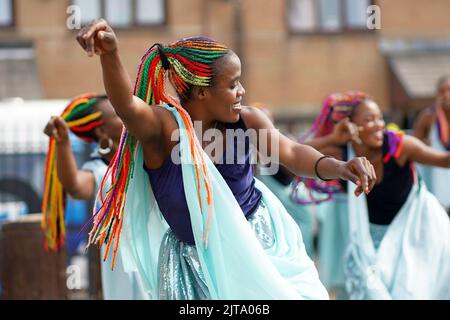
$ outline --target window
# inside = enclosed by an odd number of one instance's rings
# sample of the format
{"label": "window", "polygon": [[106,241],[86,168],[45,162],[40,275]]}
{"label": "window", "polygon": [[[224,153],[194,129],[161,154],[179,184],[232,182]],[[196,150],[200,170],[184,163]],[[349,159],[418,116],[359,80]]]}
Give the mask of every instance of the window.
{"label": "window", "polygon": [[374,3],[372,0],[288,0],[288,22],[290,31],[302,33],[312,33],[316,32],[333,33],[351,31],[371,31],[366,26],[366,22],[368,17],[367,8]]}
{"label": "window", "polygon": [[9,27],[14,25],[14,15],[13,4],[13,0],[0,0],[0,27]]}
{"label": "window", "polygon": [[30,43],[0,43],[0,100],[5,98],[20,97],[27,99],[37,99],[41,97],[41,89],[37,69],[35,54],[35,50]]}
{"label": "window", "polygon": [[370,1],[366,0],[360,1],[362,0],[346,0],[347,4],[346,9],[346,14],[348,27],[353,28],[362,28],[366,27],[367,13],[367,7],[371,5]]}
{"label": "window", "polygon": [[317,18],[315,14],[315,5],[314,0],[298,0],[296,1],[290,1],[289,16],[290,28],[294,30],[308,31],[312,31],[318,28],[318,23]]}
{"label": "window", "polygon": [[101,11],[100,1],[96,0],[74,0],[72,3],[80,8],[80,12],[81,22],[82,24],[86,24],[89,22],[102,16]]}
{"label": "window", "polygon": [[106,19],[113,27],[125,28],[140,25],[161,25],[165,23],[166,19],[165,0],[73,0],[73,4],[79,6],[81,11],[81,23],[85,24],[95,19],[102,17]]}
{"label": "window", "polygon": [[132,25],[132,18],[131,14],[132,10],[131,8],[132,2],[131,0],[109,0],[105,2],[105,11],[104,15],[105,19],[109,22],[114,26],[119,27],[126,27]]}

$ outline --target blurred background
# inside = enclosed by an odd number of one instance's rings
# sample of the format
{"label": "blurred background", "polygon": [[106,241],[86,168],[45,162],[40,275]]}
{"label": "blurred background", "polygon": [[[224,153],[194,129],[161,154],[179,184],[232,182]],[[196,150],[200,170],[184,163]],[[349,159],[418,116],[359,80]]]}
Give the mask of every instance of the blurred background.
{"label": "blurred background", "polygon": [[[154,42],[170,43],[182,37],[201,35],[214,38],[226,44],[240,56],[243,68],[242,83],[246,90],[245,104],[259,102],[270,108],[280,129],[295,135],[305,131],[319,111],[323,100],[328,94],[339,91],[362,90],[373,96],[389,120],[408,130],[419,111],[433,104],[437,79],[450,71],[450,0],[56,0],[0,0],[0,224],[0,297],[5,298],[100,298],[97,260],[88,257],[84,249],[87,234],[79,232],[89,213],[91,203],[69,200],[67,212],[68,237],[66,252],[30,258],[23,255],[24,250],[42,251],[41,233],[34,213],[39,213],[42,197],[44,166],[48,140],[42,131],[50,116],[60,113],[70,98],[84,92],[104,93],[99,58],[88,58],[76,42],[77,22],[83,25],[95,18],[103,17],[113,26],[119,39],[121,56],[133,80],[140,58]],[[79,165],[86,160],[93,148],[72,137],[73,146]],[[81,278],[76,289],[68,288],[66,265],[79,267]],[[12,222],[30,225],[26,235]],[[31,233],[36,241],[26,240]],[[17,267],[20,263],[26,270],[22,272]],[[38,289],[31,293],[32,282]],[[56,272],[58,281],[50,281]],[[38,259],[50,259],[45,264]]]}

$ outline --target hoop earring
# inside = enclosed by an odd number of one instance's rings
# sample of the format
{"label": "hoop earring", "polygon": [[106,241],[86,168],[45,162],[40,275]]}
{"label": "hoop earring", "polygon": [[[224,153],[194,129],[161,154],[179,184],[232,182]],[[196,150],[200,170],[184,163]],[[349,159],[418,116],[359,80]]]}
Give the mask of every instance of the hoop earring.
{"label": "hoop earring", "polygon": [[112,150],[113,144],[113,140],[110,138],[108,138],[108,147],[104,148],[101,147],[101,144],[99,144],[98,151],[99,154],[103,156],[105,156],[109,154]]}

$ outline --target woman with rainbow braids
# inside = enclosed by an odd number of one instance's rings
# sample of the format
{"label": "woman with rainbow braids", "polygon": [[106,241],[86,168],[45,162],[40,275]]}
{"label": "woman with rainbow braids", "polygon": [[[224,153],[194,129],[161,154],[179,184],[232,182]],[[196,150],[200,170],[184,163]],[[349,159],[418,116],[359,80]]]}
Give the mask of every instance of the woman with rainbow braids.
{"label": "woman with rainbow braids", "polygon": [[[437,95],[435,104],[431,107],[426,109],[421,112],[415,124],[413,135],[432,147],[437,150],[444,151],[450,151],[450,76],[446,75],[441,77],[438,81],[437,86]],[[450,193],[448,189],[448,183],[450,180],[450,170],[448,169],[419,165],[418,168],[431,192],[435,195],[442,205],[450,212]]]}
{"label": "woman with rainbow braids", "polygon": [[[114,263],[119,245],[126,270],[137,270],[146,289],[154,299],[328,299],[327,292],[320,282],[313,263],[306,253],[300,230],[276,197],[260,182],[254,178],[250,155],[250,138],[246,131],[251,129],[260,133],[254,145],[265,155],[279,156],[279,162],[298,175],[316,176],[318,172],[326,178],[340,178],[358,183],[358,193],[369,192],[374,179],[369,163],[362,157],[346,162],[322,158],[322,154],[310,147],[298,144],[280,134],[261,110],[240,105],[245,91],[240,82],[241,70],[240,60],[233,52],[222,44],[209,38],[195,37],[180,40],[168,46],[154,44],[143,57],[139,67],[134,89],[121,61],[115,33],[104,19],[100,19],[89,24],[78,33],[77,40],[89,56],[100,55],[104,85],[113,106],[125,125],[118,151],[109,166],[106,177],[113,181],[95,216],[90,242],[106,246],[106,252],[112,252]],[[205,142],[213,132],[217,149]],[[242,132],[241,141],[233,133]]]}
{"label": "woman with rainbow braids", "polygon": [[[338,215],[346,224],[343,237],[346,243],[346,250],[343,263],[346,289],[350,299],[450,299],[450,222],[442,207],[416,174],[413,162],[442,167],[450,167],[450,153],[433,150],[414,137],[398,132],[387,130],[379,107],[373,99],[361,92],[348,92],[330,95],[325,101],[322,111],[308,134],[309,138],[308,144],[327,154],[340,159],[352,158],[354,155],[366,157],[373,165],[378,179],[371,193],[358,198],[348,195],[346,204],[341,211],[328,212],[328,215]],[[341,182],[344,192],[350,187]]]}
{"label": "woman with rainbow braids", "polygon": [[[56,251],[64,245],[64,205],[66,193],[77,199],[88,200],[94,198],[100,187],[108,165],[117,150],[123,125],[106,96],[89,93],[75,97],[67,106],[59,117],[52,117],[45,127],[44,131],[50,138],[49,150],[47,155],[44,200],[42,206],[43,218],[42,225],[46,235],[46,247]],[[121,261],[113,273],[107,263],[101,263],[102,286],[104,299],[141,299],[146,296],[140,288],[135,275],[124,273]],[[98,146],[97,150],[91,155],[91,159],[83,164],[82,169],[78,169],[69,141],[69,131],[87,143],[96,142]]]}

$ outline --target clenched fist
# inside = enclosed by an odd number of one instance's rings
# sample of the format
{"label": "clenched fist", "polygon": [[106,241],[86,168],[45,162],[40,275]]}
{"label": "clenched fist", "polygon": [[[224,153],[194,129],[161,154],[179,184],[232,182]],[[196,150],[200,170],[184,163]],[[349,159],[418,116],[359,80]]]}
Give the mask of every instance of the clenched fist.
{"label": "clenched fist", "polygon": [[115,34],[113,30],[104,19],[99,19],[93,21],[84,27],[80,30],[77,36],[77,40],[81,46],[88,54],[91,58],[94,54],[101,55],[115,52],[117,49],[117,39]]}

